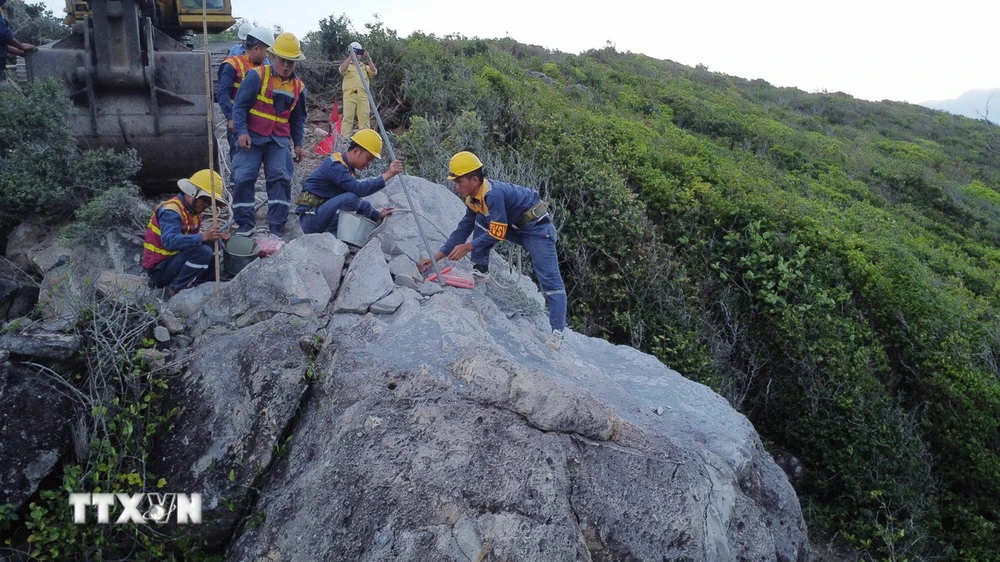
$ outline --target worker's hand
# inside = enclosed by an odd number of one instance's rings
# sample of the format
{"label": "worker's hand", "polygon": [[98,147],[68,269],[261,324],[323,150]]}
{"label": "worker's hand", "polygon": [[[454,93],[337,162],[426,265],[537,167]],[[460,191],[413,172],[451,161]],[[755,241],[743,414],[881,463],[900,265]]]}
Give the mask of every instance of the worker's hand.
{"label": "worker's hand", "polygon": [[234,121],[230,119],[227,124],[229,132],[235,133],[235,130]]}
{"label": "worker's hand", "polygon": [[393,209],[390,207],[385,207],[387,208],[383,208],[380,212],[380,219],[384,219],[388,216],[391,216],[393,213]]}
{"label": "worker's hand", "polygon": [[403,172],[403,167],[401,161],[397,160],[393,160],[390,165],[387,171],[389,178],[391,178]]}
{"label": "worker's hand", "polygon": [[430,258],[424,258],[417,263],[418,270],[422,272],[432,267],[433,263]]}
{"label": "worker's hand", "polygon": [[295,163],[300,162],[304,156],[305,152],[301,146],[295,146],[294,149],[294,157],[293,159]]}
{"label": "worker's hand", "polygon": [[228,242],[231,238],[232,234],[228,232],[226,232],[221,234],[221,238],[224,242]]}
{"label": "worker's hand", "polygon": [[448,254],[448,258],[453,261],[457,261],[461,259],[473,250],[473,245],[471,242],[458,245]]}
{"label": "worker's hand", "polygon": [[249,134],[244,134],[239,136],[238,141],[238,145],[245,150],[249,150],[251,147],[251,139]]}
{"label": "worker's hand", "polygon": [[26,43],[22,43],[22,50],[26,52],[33,52],[38,51],[38,47],[32,44]]}
{"label": "worker's hand", "polygon": [[202,240],[205,242],[212,242],[218,240],[223,239],[223,235],[219,226],[217,225],[212,225],[206,229],[201,232]]}

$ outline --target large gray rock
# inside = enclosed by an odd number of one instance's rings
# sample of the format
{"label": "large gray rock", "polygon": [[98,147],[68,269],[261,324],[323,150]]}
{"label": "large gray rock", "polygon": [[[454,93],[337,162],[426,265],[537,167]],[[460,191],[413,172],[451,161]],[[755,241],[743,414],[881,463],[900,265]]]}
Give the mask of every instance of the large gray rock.
{"label": "large gray rock", "polygon": [[0,334],[0,349],[7,350],[10,354],[29,358],[33,358],[63,361],[73,358],[82,344],[82,339],[79,335],[41,330],[31,330],[26,332]]}
{"label": "large gray rock", "polygon": [[269,467],[307,387],[306,378],[312,356],[300,346],[301,339],[314,337],[318,326],[294,316],[279,314],[267,320],[233,333],[207,333],[180,378],[171,381],[164,400],[167,408],[178,408],[168,439],[160,440],[150,457],[150,471],[167,479],[171,490],[202,493],[203,524],[191,528],[198,537],[215,542],[227,540],[241,516],[255,482]]}
{"label": "large gray rock", "polygon": [[[399,211],[387,218],[376,234],[381,243],[383,251],[391,256],[406,255],[415,263],[428,256],[424,244],[420,238],[416,221],[419,219],[424,232],[428,239],[431,252],[436,252],[443,243],[465,213],[465,204],[447,188],[418,177],[400,175],[389,181],[385,190],[368,199],[376,206],[391,206]],[[409,210],[409,204],[403,191],[401,182],[405,182],[411,196],[418,208]]]}
{"label": "large gray rock", "polygon": [[365,313],[375,303],[390,293],[395,287],[379,241],[374,239],[368,242],[354,257],[350,264],[341,289],[334,303],[334,312],[341,313]]}
{"label": "large gray rock", "polygon": [[[236,327],[244,327],[259,322],[279,313],[291,314],[306,319],[314,319],[321,315],[334,294],[331,283],[335,289],[339,283],[339,271],[342,266],[347,247],[328,234],[316,234],[301,237],[287,244],[270,257],[253,261],[222,289],[218,298],[212,296],[201,301],[201,310],[192,310],[192,306],[169,307],[179,316],[202,315],[202,331],[207,325],[230,324]],[[191,301],[199,301],[198,296],[191,296]]]}
{"label": "large gray rock", "polygon": [[578,560],[804,560],[809,550],[805,526],[793,489],[764,450],[750,423],[707,387],[685,379],[642,352],[569,333],[561,351],[553,352],[542,345],[544,335],[528,317],[507,315],[486,294],[450,288],[421,306],[409,300],[392,316],[332,317],[326,346],[316,363],[322,380],[311,400],[323,407],[304,407],[288,457],[277,464],[255,507],[268,515],[260,528],[246,528],[234,544],[230,559],[429,560]]}
{"label": "large gray rock", "polygon": [[280,252],[283,259],[306,262],[311,262],[318,266],[326,281],[331,292],[336,293],[340,285],[345,259],[349,252],[348,246],[330,233],[317,233],[303,235],[293,243],[283,246]]}
{"label": "large gray rock", "polygon": [[14,366],[4,361],[0,366],[0,505],[13,504],[17,510],[34,495],[40,482],[48,476],[72,449],[71,422],[74,418],[74,406],[62,385],[69,385],[53,379],[54,375],[40,370]]}
{"label": "large gray rock", "polygon": [[50,231],[41,225],[29,222],[23,222],[14,228],[8,236],[5,256],[23,271],[33,271],[31,256],[33,249],[48,238]]}

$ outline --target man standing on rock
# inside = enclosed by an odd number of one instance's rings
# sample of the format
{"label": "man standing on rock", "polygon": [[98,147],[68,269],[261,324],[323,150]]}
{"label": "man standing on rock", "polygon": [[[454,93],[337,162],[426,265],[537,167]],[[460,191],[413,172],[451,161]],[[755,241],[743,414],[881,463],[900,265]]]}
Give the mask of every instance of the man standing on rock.
{"label": "man standing on rock", "polygon": [[359,64],[364,75],[364,79],[370,83],[371,78],[378,73],[370,53],[357,42],[352,42],[349,47],[349,53],[339,66],[339,71],[342,76],[343,117],[341,134],[345,137],[350,136],[354,129],[355,117],[357,121],[357,129],[361,130],[370,128],[370,102],[363,84],[362,79],[353,63],[351,51],[359,58],[364,57],[365,60],[359,60]]}
{"label": "man standing on rock", "polygon": [[189,179],[182,179],[177,182],[181,193],[159,204],[154,210],[146,229],[141,265],[147,272],[156,288],[168,287],[168,295],[173,296],[182,290],[208,280],[214,277],[214,252],[213,243],[217,240],[228,241],[230,235],[222,233],[217,224],[201,231],[201,216],[211,205],[214,198],[217,205],[222,205],[223,182],[219,174],[206,169],[196,173]]}
{"label": "man standing on rock", "polygon": [[[466,214],[433,259],[437,261],[446,256],[454,262],[470,253],[474,269],[473,274],[477,281],[486,281],[491,248],[501,239],[520,245],[528,252],[546,300],[552,332],[545,344],[556,351],[561,347],[566,320],[567,299],[557,260],[556,247],[557,235],[550,216],[547,204],[541,201],[537,192],[519,185],[485,179],[481,160],[473,152],[464,151],[456,154],[450,159],[448,179],[453,180],[458,196],[465,198]],[[422,271],[433,265],[430,258],[424,258],[418,265]],[[465,242],[472,235],[472,242]]]}
{"label": "man standing on rock", "polygon": [[246,48],[245,54],[229,56],[221,63],[218,73],[218,85],[217,96],[220,108],[227,121],[227,139],[229,143],[231,161],[236,152],[237,146],[237,136],[232,116],[233,110],[233,101],[246,74],[250,69],[265,64],[267,56],[267,49],[273,45],[274,39],[272,32],[268,29],[263,27],[258,27],[251,30],[246,36],[244,44]]}
{"label": "man standing on rock", "polygon": [[333,154],[317,168],[305,182],[295,210],[300,218],[300,224],[304,233],[329,232],[336,235],[339,210],[356,212],[374,221],[378,221],[392,214],[392,208],[377,210],[368,202],[360,199],[382,190],[388,180],[402,172],[402,164],[398,160],[391,163],[388,170],[380,176],[359,181],[354,176],[355,171],[367,169],[375,159],[379,159],[383,143],[379,134],[371,129],[362,129],[353,135],[347,151]]}
{"label": "man standing on rock", "polygon": [[262,163],[264,167],[268,200],[268,222],[270,234],[279,237],[283,235],[290,205],[291,180],[294,169],[293,160],[298,163],[304,155],[303,142],[306,117],[306,93],[304,83],[293,74],[296,62],[305,60],[299,41],[293,33],[285,32],[276,37],[268,52],[273,57],[271,65],[254,68],[247,72],[235,98],[232,117],[239,147],[233,159],[233,215],[241,234],[249,233],[255,227],[254,206],[255,183]]}

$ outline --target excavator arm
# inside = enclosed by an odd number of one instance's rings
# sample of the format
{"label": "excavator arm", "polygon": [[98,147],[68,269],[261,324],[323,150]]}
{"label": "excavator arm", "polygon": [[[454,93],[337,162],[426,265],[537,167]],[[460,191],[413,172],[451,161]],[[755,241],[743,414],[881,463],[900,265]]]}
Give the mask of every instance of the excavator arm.
{"label": "excavator arm", "polygon": [[[143,163],[139,181],[148,192],[173,188],[174,181],[206,167],[209,152],[206,114],[211,98],[205,95],[204,54],[192,50],[175,38],[190,36],[194,24],[192,4],[197,4],[197,31],[201,30],[201,0],[91,0],[87,2],[67,2],[68,19],[72,19],[73,34],[65,39],[45,46],[25,58],[29,81],[53,77],[65,83],[75,104],[71,127],[79,143],[88,148],[136,149]],[[217,18],[209,29],[221,30],[233,25],[229,0],[207,0]]]}

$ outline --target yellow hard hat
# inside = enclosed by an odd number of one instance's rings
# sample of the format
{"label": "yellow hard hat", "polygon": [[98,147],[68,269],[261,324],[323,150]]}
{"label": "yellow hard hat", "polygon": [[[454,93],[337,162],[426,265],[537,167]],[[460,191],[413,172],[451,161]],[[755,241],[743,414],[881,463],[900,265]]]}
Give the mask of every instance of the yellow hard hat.
{"label": "yellow hard hat", "polygon": [[301,50],[299,41],[293,33],[289,32],[283,32],[274,39],[274,43],[266,50],[271,54],[290,61],[304,61],[305,57]]}
{"label": "yellow hard hat", "polygon": [[[217,173],[208,169],[204,169],[197,172],[188,179],[180,179],[177,183],[182,192],[195,198],[204,197],[210,197],[216,200],[216,202],[224,204],[222,197],[224,186],[222,177]],[[212,181],[214,175],[214,186]]]}
{"label": "yellow hard hat", "polygon": [[449,165],[449,174],[447,179],[452,180],[482,168],[483,164],[477,156],[471,152],[467,151],[463,151],[454,155],[451,159]]}
{"label": "yellow hard hat", "polygon": [[371,129],[361,129],[351,137],[352,141],[360,146],[370,153],[376,158],[381,159],[380,154],[383,146],[383,142],[381,137],[378,133]]}

